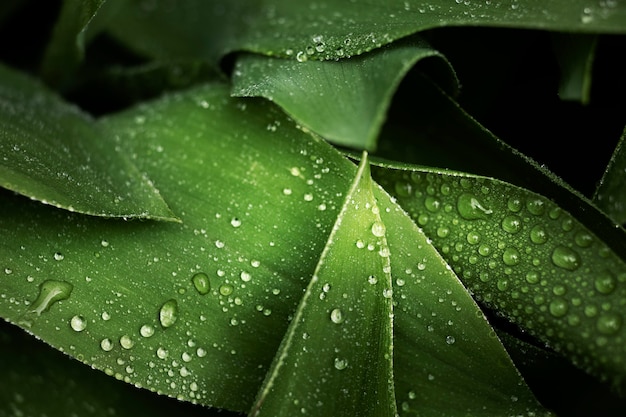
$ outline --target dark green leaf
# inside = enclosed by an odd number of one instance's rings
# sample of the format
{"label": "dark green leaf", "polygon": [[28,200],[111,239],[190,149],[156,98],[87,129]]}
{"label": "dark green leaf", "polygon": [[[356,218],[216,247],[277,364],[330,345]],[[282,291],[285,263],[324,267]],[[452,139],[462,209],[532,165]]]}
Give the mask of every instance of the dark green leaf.
{"label": "dark green leaf", "polygon": [[626,304],[626,263],[592,229],[594,225],[584,225],[551,201],[530,191],[493,179],[448,171],[416,167],[406,167],[398,169],[387,168],[374,171],[381,183],[397,197],[399,202],[423,230],[477,300],[490,307],[571,360],[576,365],[604,381],[609,381],[618,389],[624,389],[626,370],[626,326],[624,315]]}
{"label": "dark green leaf", "polygon": [[577,101],[583,104],[588,104],[590,99],[593,63],[598,37],[594,35],[578,35],[555,33],[552,38],[555,53],[560,65],[561,71],[561,75],[559,87],[559,95],[562,100]]}
{"label": "dark green leaf", "polygon": [[[256,55],[241,55],[235,67],[233,82],[233,94],[237,96],[262,96],[277,103],[300,124],[334,143],[358,149],[374,149],[392,97],[398,85],[406,73],[419,61],[429,57],[440,57],[442,65],[435,68],[448,76],[446,85],[455,91],[457,82],[451,69],[443,57],[425,43],[416,41],[399,43],[349,60],[299,62]],[[306,53],[295,58],[302,61],[307,59]]]}
{"label": "dark green leaf", "polygon": [[107,217],[136,217],[167,220],[177,220],[152,184],[117,148],[112,135],[102,134],[91,117],[74,106],[67,103],[36,81],[0,65],[0,179],[0,186],[4,187],[39,201],[72,211]]}
{"label": "dark green leaf", "polygon": [[626,130],[625,130],[613,154],[596,192],[594,196],[594,200],[598,205],[602,209],[617,223],[626,224],[626,147],[624,144],[626,141]]}

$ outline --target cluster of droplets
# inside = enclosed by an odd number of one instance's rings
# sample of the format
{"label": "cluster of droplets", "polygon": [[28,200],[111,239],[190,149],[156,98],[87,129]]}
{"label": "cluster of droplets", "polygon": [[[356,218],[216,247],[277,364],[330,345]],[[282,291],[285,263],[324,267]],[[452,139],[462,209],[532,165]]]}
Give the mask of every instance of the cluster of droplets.
{"label": "cluster of droplets", "polygon": [[[397,197],[443,256],[477,299],[501,311],[508,317],[533,332],[554,348],[561,351],[571,351],[573,357],[587,357],[581,362],[597,360],[592,357],[599,348],[610,345],[614,356],[612,360],[619,362],[624,355],[623,348],[615,347],[626,342],[623,313],[626,303],[623,295],[626,275],[623,264],[615,254],[577,221],[547,199],[501,183],[490,182],[485,179],[416,172],[385,184]],[[578,338],[581,344],[567,343]],[[606,357],[597,361],[608,361]]]}

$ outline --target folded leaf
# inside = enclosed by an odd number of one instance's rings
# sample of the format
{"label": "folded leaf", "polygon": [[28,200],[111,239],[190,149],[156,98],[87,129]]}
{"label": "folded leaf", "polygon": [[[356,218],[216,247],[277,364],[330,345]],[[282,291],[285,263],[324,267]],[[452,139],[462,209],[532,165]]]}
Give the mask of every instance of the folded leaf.
{"label": "folded leaf", "polygon": [[394,391],[392,345],[392,295],[389,250],[385,237],[385,227],[381,220],[378,207],[373,196],[368,160],[364,157],[312,277],[301,300],[250,415],[279,417],[303,414],[319,416],[397,416]]}
{"label": "folded leaf", "polygon": [[397,169],[386,168],[373,171],[380,183],[397,197],[399,203],[419,225],[476,299],[499,313],[568,358],[576,365],[603,381],[609,381],[619,390],[624,388],[626,372],[626,326],[624,314],[626,303],[626,263],[593,230],[593,225],[586,226],[546,198],[524,189],[493,179],[448,171],[416,167],[405,167]]}
{"label": "folded leaf", "polygon": [[[358,149],[375,150],[378,136],[394,93],[403,77],[417,62],[430,57],[439,57],[438,75],[447,74],[444,84],[453,91],[457,89],[457,81],[451,68],[443,56],[423,42],[414,41],[398,43],[349,60],[296,62],[289,60],[246,54],[239,56],[234,72],[233,83],[233,96],[262,96],[278,104],[299,123],[333,143]],[[304,54],[296,59],[303,61],[308,57]]]}
{"label": "folded leaf", "polygon": [[105,217],[146,218],[164,220],[177,220],[149,179],[136,168],[117,148],[112,135],[103,134],[90,116],[68,103],[36,81],[0,65],[0,180],[1,186],[42,202],[71,211]]}

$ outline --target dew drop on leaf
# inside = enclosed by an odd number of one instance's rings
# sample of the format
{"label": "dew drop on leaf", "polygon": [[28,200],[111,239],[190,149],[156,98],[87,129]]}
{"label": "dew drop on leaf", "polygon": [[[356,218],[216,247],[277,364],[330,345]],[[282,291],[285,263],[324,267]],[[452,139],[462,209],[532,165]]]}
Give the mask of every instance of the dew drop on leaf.
{"label": "dew drop on leaf", "polygon": [[617,282],[614,276],[608,271],[603,271],[605,272],[600,272],[594,283],[595,288],[598,292],[602,294],[607,295],[613,292],[616,288]]}
{"label": "dew drop on leaf", "polygon": [[165,328],[171,327],[176,321],[178,317],[178,304],[176,300],[170,299],[163,304],[160,309],[159,314],[159,318],[161,325]]}
{"label": "dew drop on leaf", "polygon": [[550,302],[549,309],[550,313],[555,317],[564,317],[567,313],[569,308],[567,303],[564,299],[560,298],[557,298]]}
{"label": "dew drop on leaf", "polygon": [[75,331],[79,332],[83,331],[86,327],[87,326],[87,322],[84,317],[83,317],[79,315],[76,315],[71,318],[70,323],[71,328]]}
{"label": "dew drop on leaf", "polygon": [[557,246],[554,250],[552,254],[552,262],[558,267],[568,270],[573,271],[579,268],[581,261],[579,254],[575,251],[570,248],[563,246]]}
{"label": "dew drop on leaf", "polygon": [[343,323],[344,319],[342,311],[338,308],[332,310],[330,314],[330,318],[333,323],[338,324]]}
{"label": "dew drop on leaf", "polygon": [[203,295],[207,294],[210,290],[210,283],[209,278],[207,274],[202,272],[197,272],[199,273],[194,274],[192,278],[192,282],[195,288],[199,294]]}
{"label": "dew drop on leaf", "polygon": [[123,335],[120,339],[120,345],[125,349],[130,349],[134,346],[134,342],[131,337],[127,335]]}
{"label": "dew drop on leaf", "polygon": [[102,339],[100,343],[101,349],[107,352],[111,351],[113,348],[113,342],[108,338],[104,338],[106,339]]}
{"label": "dew drop on leaf", "polygon": [[474,195],[466,193],[462,193],[458,198],[457,203],[457,209],[462,217],[468,220],[484,219],[488,215],[492,214],[492,210],[484,207],[483,205]]}
{"label": "dew drop on leaf", "polygon": [[348,365],[348,361],[346,359],[340,358],[335,358],[334,363],[334,367],[338,370],[342,370],[346,369]]}
{"label": "dew drop on leaf", "polygon": [[617,333],[621,329],[623,318],[622,320],[622,316],[616,313],[605,313],[600,316],[597,321],[596,326],[598,331],[602,334],[607,335],[611,335]]}
{"label": "dew drop on leaf", "polygon": [[59,301],[69,298],[70,295],[73,289],[73,285],[64,281],[51,280],[47,280],[39,285],[39,294],[26,313],[19,320],[19,324],[20,324],[26,327],[31,327],[34,319],[50,309],[52,305]]}
{"label": "dew drop on leaf", "polygon": [[143,324],[140,329],[140,333],[142,337],[149,337],[153,336],[155,331],[154,327],[148,324]]}

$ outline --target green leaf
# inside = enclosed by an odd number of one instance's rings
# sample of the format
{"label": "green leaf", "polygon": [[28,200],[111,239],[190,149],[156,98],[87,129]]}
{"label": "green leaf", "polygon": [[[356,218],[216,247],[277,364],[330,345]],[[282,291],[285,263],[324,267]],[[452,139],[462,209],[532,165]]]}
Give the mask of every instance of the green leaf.
{"label": "green leaf", "polygon": [[116,145],[152,178],[184,223],[144,222],[118,222],[59,211],[15,197],[5,196],[0,215],[0,233],[6,238],[0,246],[0,289],[0,315],[93,367],[119,379],[183,400],[239,411],[248,410],[315,267],[341,205],[339,199],[348,189],[356,167],[337,153],[332,147],[298,130],[281,111],[265,100],[230,99],[228,85],[214,83],[156,101],[101,120],[98,125],[102,131],[120,139]]}
{"label": "green leaf", "polygon": [[562,100],[577,101],[584,105],[588,104],[590,99],[592,76],[592,71],[596,47],[598,39],[598,35],[577,35],[556,33],[551,36],[555,53],[560,65],[561,71],[561,77],[559,81],[559,95]]}
{"label": "green leaf", "polygon": [[163,0],[151,2],[148,7],[138,0],[125,2],[118,16],[109,28],[111,34],[133,49],[146,56],[162,59],[199,58],[215,62],[228,52],[242,50],[293,58],[304,52],[312,59],[339,59],[363,53],[409,35],[429,29],[453,26],[484,26],[533,29],[587,33],[626,33],[626,5],[620,2],[598,2],[594,0],[562,0],[547,2],[541,0],[485,2],[451,2],[447,0],[434,0],[426,4],[418,0],[396,0],[379,3],[352,1],[322,0],[311,4],[286,0],[268,2],[263,0],[249,1],[207,2],[202,0],[168,3]]}
{"label": "green leaf", "polygon": [[[430,57],[440,58],[444,68],[437,67],[437,73],[449,75],[446,84],[454,91],[457,87],[457,81],[451,68],[444,57],[422,41],[398,43],[349,60],[296,62],[289,60],[246,54],[239,56],[235,67],[233,81],[233,96],[262,96],[277,103],[300,124],[336,144],[359,149],[375,150],[378,136],[394,93],[403,77],[417,62]],[[296,60],[305,61],[309,55],[302,53]]]}
{"label": "green leaf", "polygon": [[0,163],[0,186],[4,187],[39,201],[72,211],[98,216],[131,218],[135,217],[166,220],[177,220],[150,181],[117,149],[112,135],[103,134],[97,127],[93,119],[74,106],[67,103],[36,81],[0,65],[0,153],[3,157]]}
{"label": "green leaf", "polygon": [[626,129],[622,135],[602,178],[594,195],[594,202],[610,216],[616,223],[626,224],[626,177],[624,173],[626,169],[626,146],[624,146],[626,139]]}
{"label": "green leaf", "polygon": [[383,221],[386,227],[386,237],[389,245],[393,283],[394,317],[394,375],[397,402],[401,415],[443,416],[472,415],[551,415],[536,400],[510,359],[491,326],[466,289],[424,233],[385,191],[378,186],[374,191]]}
{"label": "green leaf", "polygon": [[[299,414],[350,416],[360,415],[377,416],[397,416],[393,385],[392,328],[392,295],[389,250],[385,237],[385,227],[380,218],[378,208],[373,197],[367,157],[364,157],[316,268],[297,309],[250,415],[255,416],[289,416]],[[363,250],[354,242],[368,242],[373,250]]]}
{"label": "green leaf", "polygon": [[583,224],[548,199],[532,192],[494,179],[448,171],[419,167],[405,167],[397,169],[391,167],[373,171],[381,184],[398,198],[399,203],[419,225],[477,300],[500,314],[566,357],[576,365],[603,381],[609,381],[619,390],[624,388],[626,372],[626,325],[623,312],[626,305],[626,263],[591,229],[595,226]]}
{"label": "green leaf", "polygon": [[58,86],[65,84],[83,59],[85,44],[85,35],[90,22],[106,0],[64,0],[59,17],[55,25],[50,42],[45,52],[40,71],[42,77],[49,85]]}

